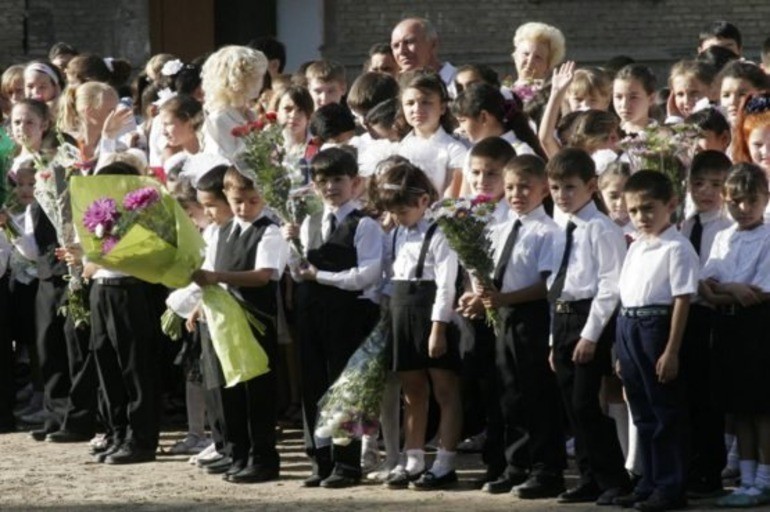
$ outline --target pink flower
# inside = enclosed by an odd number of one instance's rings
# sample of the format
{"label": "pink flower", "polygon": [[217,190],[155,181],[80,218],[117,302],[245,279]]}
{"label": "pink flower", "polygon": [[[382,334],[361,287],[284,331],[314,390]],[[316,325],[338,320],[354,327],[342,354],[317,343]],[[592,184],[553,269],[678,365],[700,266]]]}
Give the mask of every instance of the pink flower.
{"label": "pink flower", "polygon": [[131,192],[126,195],[123,200],[123,207],[128,211],[133,211],[145,209],[151,206],[160,200],[160,195],[154,187],[145,187]]}
{"label": "pink flower", "polygon": [[96,200],[89,206],[84,215],[83,220],[83,224],[91,233],[95,233],[98,226],[102,226],[104,233],[110,233],[115,224],[120,216],[116,203],[113,199],[104,197]]}
{"label": "pink flower", "polygon": [[471,200],[471,205],[474,207],[479,205],[493,202],[493,197],[489,195],[483,194],[479,194]]}
{"label": "pink flower", "polygon": [[103,255],[108,254],[115,246],[119,240],[116,236],[108,236],[102,243],[101,251]]}

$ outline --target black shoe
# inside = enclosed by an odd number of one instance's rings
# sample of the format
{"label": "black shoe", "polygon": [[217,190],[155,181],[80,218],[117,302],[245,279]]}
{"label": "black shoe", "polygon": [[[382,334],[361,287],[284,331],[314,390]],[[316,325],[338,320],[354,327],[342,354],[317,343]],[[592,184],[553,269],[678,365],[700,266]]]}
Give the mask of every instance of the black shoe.
{"label": "black shoe", "polygon": [[206,473],[211,474],[222,474],[226,472],[232,467],[233,461],[230,457],[224,457],[214,462],[207,465],[203,468]]}
{"label": "black shoe", "polygon": [[627,495],[629,489],[618,487],[614,487],[605,490],[601,494],[596,501],[596,505],[601,506],[605,506],[614,505],[617,498]]}
{"label": "black shoe", "polygon": [[85,434],[62,430],[50,433],[45,437],[45,441],[56,443],[76,443],[89,441],[94,436],[91,434]]}
{"label": "black shoe", "polygon": [[417,479],[410,483],[410,487],[417,490],[435,490],[442,489],[453,486],[458,482],[456,471],[452,470],[439,477],[437,476],[429,470]]}
{"label": "black shoe", "polygon": [[384,483],[385,486],[391,489],[404,489],[408,488],[410,482],[412,482],[422,477],[425,472],[424,470],[415,474],[408,473],[403,467],[399,466],[390,472]]}
{"label": "black shoe", "polygon": [[333,489],[339,489],[351,487],[358,485],[360,482],[360,477],[358,478],[337,474],[333,474],[320,482],[320,486],[324,488]]}
{"label": "black shoe", "polygon": [[542,499],[553,498],[562,495],[565,490],[564,480],[562,475],[543,474],[534,474],[521,484],[514,487],[511,491],[516,496],[521,499]]}
{"label": "black shoe", "polygon": [[228,469],[224,472],[223,477],[224,480],[229,480],[231,476],[243,470],[246,466],[246,462],[237,463],[239,462],[233,462]]}
{"label": "black shoe", "polygon": [[303,487],[311,488],[315,488],[319,487],[322,481],[326,478],[317,474],[313,474],[302,482]]}
{"label": "black shoe", "polygon": [[650,493],[641,493],[634,491],[628,494],[616,497],[613,501],[613,505],[618,506],[622,508],[632,508],[638,503],[646,500],[650,497]]}
{"label": "black shoe", "polygon": [[484,492],[491,494],[498,494],[509,493],[517,483],[509,476],[504,474],[499,478],[493,481],[486,482],[481,489]]}
{"label": "black shoe", "polygon": [[113,442],[109,444],[103,449],[99,452],[94,453],[94,461],[100,463],[104,463],[107,457],[118,452],[121,448],[123,444],[122,442]]}
{"label": "black shoe", "polygon": [[653,493],[649,498],[643,501],[637,502],[633,507],[641,512],[664,512],[670,510],[680,510],[687,507],[687,499],[683,496],[676,498],[669,498],[656,493]]}
{"label": "black shoe", "polygon": [[124,445],[121,449],[114,453],[107,456],[104,461],[107,464],[113,464],[115,465],[141,463],[154,461],[156,458],[156,449],[145,449]]}
{"label": "black shoe", "polygon": [[38,429],[30,431],[29,433],[29,437],[34,440],[40,442],[45,440],[49,433],[48,429],[43,428],[42,429]]}
{"label": "black shoe", "polygon": [[233,483],[259,483],[278,479],[280,473],[278,467],[248,466],[247,467],[229,477],[228,482]]}
{"label": "black shoe", "polygon": [[562,493],[558,497],[558,503],[584,503],[595,502],[601,494],[601,492],[597,484],[592,482],[590,483],[584,483],[577,486]]}

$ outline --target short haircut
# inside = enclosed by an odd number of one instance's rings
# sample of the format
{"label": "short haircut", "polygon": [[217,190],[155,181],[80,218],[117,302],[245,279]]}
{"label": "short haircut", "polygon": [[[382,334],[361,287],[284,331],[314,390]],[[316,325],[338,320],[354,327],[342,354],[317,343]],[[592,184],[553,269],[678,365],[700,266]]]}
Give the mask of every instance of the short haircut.
{"label": "short haircut", "polygon": [[389,43],[374,43],[370,48],[368,52],[368,56],[371,57],[375,55],[386,54],[393,55],[393,51]]}
{"label": "short haircut", "polygon": [[79,53],[74,47],[67,43],[63,42],[58,42],[53,44],[49,51],[48,56],[48,60],[52,61],[56,58],[63,55],[74,56],[78,55]]}
{"label": "short haircut", "polygon": [[96,172],[97,175],[140,175],[139,170],[135,167],[127,163],[123,162],[114,162],[100,168]]}
{"label": "short haircut", "polygon": [[591,156],[586,152],[580,149],[574,148],[564,148],[559,151],[547,162],[546,169],[549,179],[556,180],[564,180],[576,177],[587,183],[596,178],[596,168],[595,163]]}
{"label": "short haircut", "polygon": [[517,155],[511,144],[506,140],[496,136],[492,136],[483,139],[473,146],[470,153],[470,157],[487,158],[503,165]]}
{"label": "short haircut", "polygon": [[509,160],[504,169],[504,174],[511,173],[519,175],[524,175],[547,181],[546,165],[545,161],[541,158],[535,155],[527,154],[516,156]]}
{"label": "short haircut", "polygon": [[690,114],[685,120],[685,123],[698,126],[702,130],[706,131],[711,131],[717,134],[730,133],[730,127],[729,123],[725,117],[720,111],[713,107],[710,107]]}
{"label": "short haircut", "polygon": [[312,135],[326,141],[333,139],[343,133],[356,130],[355,119],[350,111],[346,106],[335,103],[322,106],[313,113],[310,119],[309,130]]}
{"label": "short haircut", "polygon": [[279,60],[279,65],[278,72],[282,74],[286,63],[286,49],[284,44],[273,37],[261,37],[251,41],[248,45],[249,46],[254,49],[260,51],[266,56],[268,60]]}
{"label": "short haircut", "polygon": [[317,60],[310,64],[305,71],[305,75],[308,82],[313,79],[314,79],[324,82],[336,81],[342,83],[346,83],[346,75],[344,66],[338,63],[326,60]]}
{"label": "short haircut", "polygon": [[228,169],[228,165],[220,165],[213,168],[201,176],[196,183],[196,190],[207,193],[213,194],[222,200],[226,200],[226,196],[224,194],[224,178]]}
{"label": "short haircut", "polygon": [[735,41],[738,47],[742,48],[742,36],[740,30],[734,25],[724,20],[718,20],[710,23],[703,28],[699,35],[699,45],[711,38],[727,39]]}
{"label": "short haircut", "polygon": [[548,49],[548,70],[552,69],[563,60],[566,50],[565,38],[561,30],[553,26],[539,22],[528,22],[519,26],[516,31],[513,40],[513,44],[514,48],[526,41],[541,43],[547,45]]}
{"label": "short haircut", "polygon": [[725,194],[734,197],[750,197],[768,194],[768,179],[763,169],[759,166],[755,164],[745,163],[740,163],[731,167],[725,182]]}
{"label": "short haircut", "polygon": [[365,115],[370,109],[384,101],[394,98],[398,98],[399,94],[399,85],[395,78],[387,74],[376,72],[366,72],[358,77],[353,83],[347,95],[347,103],[350,108]]}
{"label": "short haircut", "polygon": [[246,191],[247,190],[256,190],[256,186],[254,182],[239,171],[236,167],[230,166],[225,173],[223,180],[223,189],[225,193],[230,190]]}
{"label": "short haircut", "polygon": [[712,150],[706,150],[695,155],[692,161],[688,178],[690,181],[700,177],[708,172],[717,172],[727,174],[732,165],[732,163],[726,155],[720,151]]}
{"label": "short haircut", "polygon": [[368,111],[365,116],[365,123],[370,126],[379,125],[389,128],[393,127],[396,121],[400,102],[396,97],[378,104]]}
{"label": "short haircut", "polygon": [[740,56],[727,47],[717,45],[713,45],[699,53],[695,58],[696,61],[705,63],[712,66],[716,69],[717,73],[723,69],[726,65],[732,61],[740,58]]}
{"label": "short haircut", "polygon": [[673,184],[666,174],[661,172],[650,170],[641,170],[631,175],[625,184],[623,192],[639,194],[646,196],[654,200],[658,200],[667,203],[674,197],[674,189]]}
{"label": "short haircut", "polygon": [[315,180],[317,177],[345,176],[354,177],[358,176],[358,166],[355,154],[355,149],[348,147],[335,147],[325,149],[316,154],[311,163],[310,170],[311,179]]}

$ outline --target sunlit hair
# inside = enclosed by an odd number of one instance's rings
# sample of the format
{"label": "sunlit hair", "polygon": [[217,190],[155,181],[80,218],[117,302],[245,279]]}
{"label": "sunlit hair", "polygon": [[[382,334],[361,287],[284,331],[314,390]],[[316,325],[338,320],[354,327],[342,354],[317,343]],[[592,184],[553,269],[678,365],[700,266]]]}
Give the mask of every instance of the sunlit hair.
{"label": "sunlit hair", "polygon": [[740,163],[731,167],[724,186],[725,195],[732,198],[753,197],[767,195],[769,186],[767,175],[760,166],[750,163]]}
{"label": "sunlit hair", "polygon": [[748,140],[752,131],[760,127],[770,126],[770,92],[765,92],[756,95],[748,96],[742,102],[736,121],[736,130],[734,131],[733,150],[732,160],[737,163],[752,163],[748,144]]}
{"label": "sunlit hair", "polygon": [[183,122],[191,122],[193,129],[197,131],[201,126],[203,122],[203,116],[202,105],[193,97],[186,95],[177,95],[164,103],[160,108],[160,112],[166,112]]}
{"label": "sunlit hair", "polygon": [[[399,76],[399,82],[400,90],[402,95],[409,89],[416,89],[427,95],[433,94],[438,95],[440,101],[443,105],[447,105],[451,99],[447,90],[446,86],[438,74],[432,71],[425,69],[414,69],[406,72]],[[449,108],[446,108],[439,121],[440,126],[450,134],[457,126],[456,121]],[[399,122],[406,123],[403,111],[399,111]]]}
{"label": "sunlit hair", "polygon": [[255,183],[250,179],[244,175],[234,167],[229,167],[225,173],[223,181],[223,189],[225,193],[231,190],[243,191],[250,190],[256,190]]}
{"label": "sunlit hair", "polygon": [[539,22],[528,22],[518,27],[513,38],[513,43],[514,49],[526,41],[545,44],[548,48],[548,69],[552,69],[563,60],[566,52],[566,42],[563,34],[558,28]]}
{"label": "sunlit hair", "polygon": [[613,113],[606,111],[593,109],[585,111],[576,121],[572,129],[569,139],[569,145],[573,147],[579,148],[591,153],[598,149],[601,145],[606,143],[611,135],[619,130],[620,124],[619,118]]}
{"label": "sunlit hair", "polygon": [[207,59],[202,68],[202,89],[204,93],[205,101],[204,105],[207,111],[215,111],[246,106],[249,102],[257,97],[261,90],[268,64],[266,57],[260,52],[244,46],[225,46],[213,54]]}
{"label": "sunlit hair", "polygon": [[531,177],[542,180],[547,180],[546,164],[543,159],[535,155],[526,154],[513,157],[504,167],[504,174],[510,173],[515,175]]}
{"label": "sunlit hair", "polygon": [[681,60],[672,66],[669,77],[669,87],[673,88],[673,82],[675,78],[680,76],[694,78],[706,86],[711,86],[715,79],[717,72],[715,68],[707,63],[695,60]]}
{"label": "sunlit hair", "polygon": [[370,182],[370,196],[377,208],[383,211],[391,211],[400,207],[417,206],[421,197],[428,195],[430,204],[438,200],[438,193],[425,173],[419,168],[408,162],[400,162],[392,165]]}
{"label": "sunlit hair", "polygon": [[109,97],[117,104],[118,96],[114,88],[107,84],[100,82],[87,82],[73,89],[68,89],[67,95],[60,104],[60,110],[58,120],[58,126],[60,130],[70,134],[78,133],[81,128],[81,118],[79,113],[84,111],[88,108],[92,108],[96,109],[100,108]]}
{"label": "sunlit hair", "polygon": [[599,68],[582,68],[575,71],[573,79],[568,88],[568,92],[577,96],[609,100],[612,95],[612,78],[607,72]]}

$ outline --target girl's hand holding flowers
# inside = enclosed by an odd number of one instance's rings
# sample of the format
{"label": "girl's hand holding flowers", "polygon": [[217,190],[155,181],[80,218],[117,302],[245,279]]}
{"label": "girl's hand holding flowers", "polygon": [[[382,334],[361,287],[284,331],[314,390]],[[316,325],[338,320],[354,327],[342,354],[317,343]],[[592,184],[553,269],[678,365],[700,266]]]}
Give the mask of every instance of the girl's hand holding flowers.
{"label": "girl's hand holding flowers", "polygon": [[281,228],[281,232],[285,240],[288,241],[299,238],[299,225],[291,223],[285,223]]}

